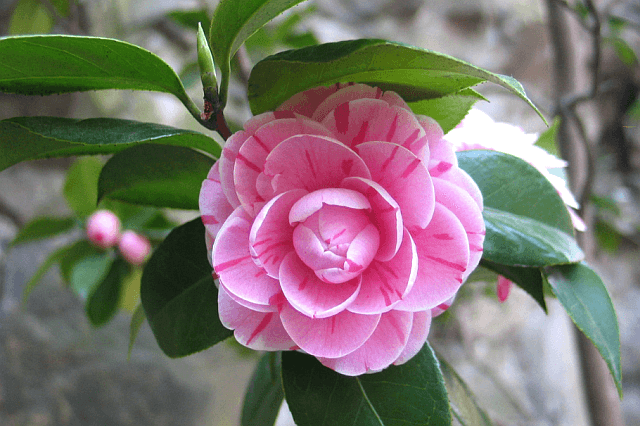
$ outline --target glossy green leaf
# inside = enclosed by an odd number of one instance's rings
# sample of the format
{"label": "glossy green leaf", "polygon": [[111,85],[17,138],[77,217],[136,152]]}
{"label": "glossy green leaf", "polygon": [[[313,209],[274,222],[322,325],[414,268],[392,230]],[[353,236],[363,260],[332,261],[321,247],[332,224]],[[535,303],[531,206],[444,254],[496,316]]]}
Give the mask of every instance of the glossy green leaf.
{"label": "glossy green leaf", "polygon": [[275,422],[281,405],[284,399],[284,394],[281,373],[281,352],[270,352],[263,355],[258,363],[247,388],[242,410],[241,426],[272,426]]}
{"label": "glossy green leaf", "polygon": [[215,161],[211,158],[196,151],[187,148],[172,146],[162,146],[146,144],[133,147],[114,155],[106,164],[102,170],[98,183],[98,199],[106,197],[132,203],[183,209],[199,209],[199,195],[202,184]]}
{"label": "glossy green leaf", "polygon": [[314,357],[296,352],[283,352],[282,357],[282,373],[285,395],[297,426],[318,426],[339,425],[362,426],[404,426],[408,425],[449,426],[452,422],[445,385],[438,362],[430,346],[427,342],[420,352],[408,362],[400,366],[391,366],[381,372],[353,377],[345,376],[325,367]]}
{"label": "glossy green leaf", "polygon": [[265,24],[283,12],[306,0],[244,0],[240,2],[233,0],[221,0],[216,9],[212,18],[209,36],[210,45],[217,65],[221,70],[220,100],[223,108],[226,102],[230,71],[230,60],[241,45],[255,32]]}
{"label": "glossy green leaf", "polygon": [[221,149],[217,142],[204,134],[151,123],[144,123],[127,120],[101,118],[81,120],[52,117],[18,117],[0,121],[0,170],[26,160],[77,155],[112,154],[141,143],[182,146],[197,149],[208,153],[218,159]]}
{"label": "glossy green leaf", "polygon": [[104,281],[108,274],[114,261],[114,257],[106,253],[96,253],[84,256],[78,259],[71,268],[70,279],[70,288],[83,298],[88,296]]}
{"label": "glossy green leaf", "polygon": [[573,236],[573,226],[565,204],[551,183],[536,169],[525,161],[514,156],[495,151],[481,150],[457,152],[459,164],[474,180],[482,192],[485,206],[520,216],[524,216],[558,229]]}
{"label": "glossy green leaf", "polygon": [[20,244],[50,238],[56,235],[64,233],[74,228],[76,224],[76,220],[71,217],[39,217],[31,221],[21,228],[15,238],[11,241],[10,246],[14,246]]}
{"label": "glossy green leaf", "polygon": [[144,310],[142,304],[139,304],[136,308],[132,315],[130,326],[129,341],[127,359],[129,362],[134,344],[139,331],[143,323],[146,318]]}
{"label": "glossy green leaf", "polygon": [[559,230],[525,216],[521,216],[487,207],[485,207],[483,214],[486,227],[486,234],[484,245],[483,258],[495,263],[513,266],[539,267],[572,263],[578,262],[584,259],[584,254],[573,237]]}
{"label": "glossy green leaf", "polygon": [[485,259],[481,259],[481,266],[491,270],[498,274],[503,276],[515,283],[531,295],[547,314],[547,309],[544,297],[542,273],[540,269],[536,268],[509,266],[491,262]]}
{"label": "glossy green leaf", "polygon": [[479,100],[487,100],[472,89],[464,89],[461,91],[451,95],[409,103],[409,105],[414,113],[428,116],[436,120],[442,128],[445,134],[461,122],[475,103]]}
{"label": "glossy green leaf", "polygon": [[169,65],[153,53],[129,43],[112,39],[96,37],[61,35],[41,35],[0,38],[0,57],[3,58],[0,67],[0,91],[30,95],[43,95],[81,91],[109,89],[147,90],[174,94],[193,114],[198,115],[197,109],[186,93],[181,81]]}
{"label": "glossy green leaf", "polygon": [[141,298],[147,318],[158,344],[165,354],[171,357],[181,357],[203,350],[231,336],[233,332],[225,328],[220,322],[217,310],[217,289],[212,278],[212,269],[207,259],[204,226],[199,217],[174,229],[155,251],[145,266],[141,282]]}
{"label": "glossy green leaf", "polygon": [[438,357],[440,366],[449,398],[450,402],[451,412],[461,426],[492,426],[493,424],[491,420],[481,407],[477,403],[475,396],[461,378],[455,371],[452,366],[445,361],[439,354]]}
{"label": "glossy green leaf", "polygon": [[80,217],[87,217],[97,209],[97,184],[99,175],[102,168],[102,163],[99,159],[92,157],[84,157],[78,159],[71,167],[68,172],[63,190],[63,193],[69,207]]}
{"label": "glossy green leaf", "polygon": [[118,258],[112,262],[108,272],[104,278],[93,290],[89,295],[85,305],[87,316],[93,326],[98,327],[104,325],[114,316],[117,311],[122,287],[122,281],[131,270],[131,266],[122,258]]}
{"label": "glossy green leaf", "polygon": [[488,81],[501,85],[520,97],[538,111],[527,97],[521,84],[511,77],[492,73],[447,55],[385,40],[361,39],[319,45],[280,53],[267,58],[255,65],[250,77],[248,94],[252,111],[256,114],[272,110],[295,94],[310,88],[342,82],[359,82],[374,85],[386,90],[393,90],[410,103],[451,95],[480,83]]}
{"label": "glossy green leaf", "polygon": [[550,267],[545,269],[547,280],[553,292],[564,307],[576,325],[593,343],[607,363],[621,398],[622,398],[622,383],[620,342],[618,322],[611,298],[602,280],[585,262],[577,264]]}

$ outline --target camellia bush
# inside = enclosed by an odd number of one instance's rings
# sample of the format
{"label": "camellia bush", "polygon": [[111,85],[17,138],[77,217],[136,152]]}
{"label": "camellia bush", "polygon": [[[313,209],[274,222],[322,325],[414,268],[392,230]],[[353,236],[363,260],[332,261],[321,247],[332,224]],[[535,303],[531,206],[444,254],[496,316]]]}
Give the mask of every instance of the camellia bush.
{"label": "camellia bush", "polygon": [[[0,91],[30,95],[113,89],[158,91],[175,95],[204,128],[218,132],[226,142],[222,147],[208,134],[149,123],[107,118],[15,117],[0,121],[0,167],[4,169],[22,161],[63,156],[112,155],[106,163],[92,157],[81,158],[70,171],[64,194],[78,218],[39,218],[23,229],[12,244],[44,238],[80,226],[87,237],[53,253],[26,288],[29,292],[47,267],[59,263],[63,277],[87,299],[87,314],[94,325],[104,324],[114,315],[130,269],[142,264],[141,305],[134,311],[131,340],[146,317],[163,353],[182,358],[232,337],[246,347],[265,352],[247,390],[241,419],[243,425],[272,425],[285,398],[297,425],[450,425],[454,417],[463,425],[493,424],[452,368],[435,354],[427,341],[432,318],[447,310],[473,271],[480,267],[500,275],[498,291],[503,300],[513,282],[525,290],[546,310],[545,297],[557,297],[580,330],[592,341],[608,365],[617,387],[621,391],[620,343],[616,314],[601,278],[587,265],[573,232],[583,228],[572,196],[548,169],[566,165],[533,143],[540,142],[513,126],[495,122],[471,108],[482,96],[472,88],[484,82],[500,85],[536,109],[516,79],[496,74],[443,54],[385,40],[365,39],[315,45],[267,56],[252,68],[248,83],[248,101],[254,116],[232,135],[225,119],[232,58],[241,45],[266,23],[303,0],[221,0],[212,18],[208,38],[200,27],[197,40],[204,99],[203,112],[187,94],[179,77],[156,54],[116,39],[54,35],[0,38]],[[201,217],[177,227],[163,216],[162,208],[199,209]],[[102,210],[76,194],[78,185],[90,186]],[[554,126],[540,138],[553,138]]]}

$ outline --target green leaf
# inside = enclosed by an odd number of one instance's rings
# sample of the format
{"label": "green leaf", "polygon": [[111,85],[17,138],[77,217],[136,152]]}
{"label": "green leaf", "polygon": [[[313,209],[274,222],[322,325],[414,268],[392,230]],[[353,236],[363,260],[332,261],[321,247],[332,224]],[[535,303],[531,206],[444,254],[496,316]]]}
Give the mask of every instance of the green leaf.
{"label": "green leaf", "polygon": [[631,46],[623,39],[619,37],[604,37],[603,41],[613,46],[615,52],[618,57],[623,63],[629,67],[631,67],[638,62],[638,58],[635,52]]}
{"label": "green leaf", "polygon": [[76,261],[71,268],[70,279],[70,287],[79,295],[84,298],[91,294],[106,278],[114,262],[114,258],[106,253],[97,253],[83,256]]}
{"label": "green leaf", "polygon": [[97,209],[97,186],[98,180],[102,167],[102,163],[99,159],[91,157],[85,157],[77,159],[68,171],[63,191],[64,196],[70,208],[80,217],[87,217]]}
{"label": "green leaf", "polygon": [[570,216],[564,203],[554,187],[537,169],[520,158],[496,151],[482,150],[471,150],[457,153],[459,166],[469,174],[477,184],[482,192],[485,206],[520,216],[524,216],[558,229],[573,236],[573,227]]}
{"label": "green leaf", "polygon": [[141,297],[146,315],[157,342],[166,355],[173,357],[185,356],[205,349],[231,336],[233,332],[225,328],[220,322],[217,310],[217,289],[212,278],[212,269],[208,261],[204,227],[199,217],[174,229],[156,250],[145,266],[141,282]]}
{"label": "green leaf", "polygon": [[117,154],[108,161],[102,170],[98,183],[98,200],[106,197],[132,203],[183,209],[199,209],[198,201],[201,185],[215,161],[211,158],[193,150],[181,147],[144,144],[133,147]]}
{"label": "green leaf", "polygon": [[141,143],[181,146],[197,149],[208,153],[218,159],[221,149],[217,142],[204,134],[151,123],[144,123],[127,120],[101,118],[81,120],[52,117],[17,117],[0,121],[0,171],[21,161],[45,158],[78,155],[103,154],[112,154]]}
{"label": "green leaf", "polygon": [[98,327],[104,325],[114,316],[117,311],[122,286],[121,282],[130,271],[131,267],[123,258],[117,258],[111,265],[109,271],[105,277],[93,290],[89,296],[85,305],[87,316],[93,326]]}
{"label": "green leaf", "polygon": [[197,10],[177,10],[169,12],[166,16],[175,22],[187,28],[195,31],[198,27],[198,24],[201,23],[205,27],[209,24],[210,20],[206,9],[201,9]]}
{"label": "green leaf", "polygon": [[319,45],[283,52],[266,58],[255,66],[250,76],[248,94],[252,111],[255,114],[273,110],[293,95],[310,88],[342,82],[360,82],[395,91],[409,103],[451,95],[482,82],[488,81],[501,85],[524,100],[540,114],[527,97],[521,84],[511,77],[492,73],[447,55],[385,40],[361,39]]}
{"label": "green leaf", "polygon": [[265,24],[283,12],[306,0],[244,0],[240,2],[233,0],[221,0],[216,9],[213,16],[209,33],[209,39],[215,62],[221,68],[220,102],[223,108],[226,102],[230,72],[230,60],[241,45],[254,33]]}
{"label": "green leaf", "polygon": [[451,366],[438,354],[440,366],[445,382],[446,389],[449,396],[451,409],[452,414],[462,426],[492,426],[493,424],[489,417],[478,404],[474,395],[464,382]]}
{"label": "green leaf", "polygon": [[73,269],[77,262],[86,257],[94,255],[97,256],[104,252],[100,251],[86,240],[81,240],[68,247],[64,254],[60,257],[59,262],[61,275],[63,279],[67,284],[71,285],[71,277]]}
{"label": "green leaf", "polygon": [[545,312],[547,313],[546,303],[544,297],[542,273],[539,268],[531,268],[525,267],[509,266],[491,262],[485,259],[481,259],[481,266],[491,270],[507,278],[519,286],[532,296]]}
{"label": "green leaf", "polygon": [[113,39],[83,36],[55,35],[21,36],[0,38],[0,57],[3,58],[0,67],[0,91],[28,95],[46,95],[60,93],[109,89],[149,90],[174,94],[193,114],[197,109],[187,94],[180,80],[170,66],[153,53],[132,44]]}
{"label": "green leaf", "polygon": [[560,117],[559,115],[555,117],[553,122],[550,127],[541,134],[540,135],[535,143],[538,146],[544,149],[551,154],[559,158],[559,150],[557,144],[557,132],[560,126]]}
{"label": "green leaf", "polygon": [[551,267],[545,269],[546,276],[552,290],[564,307],[576,325],[593,343],[607,363],[619,393],[620,398],[622,398],[622,385],[621,360],[619,330],[616,314],[609,294],[601,278],[583,261],[578,264]]}
{"label": "green leaf", "polygon": [[46,273],[53,265],[60,261],[61,258],[67,253],[70,248],[69,246],[65,246],[53,252],[42,262],[37,270],[34,274],[29,280],[26,284],[23,292],[22,303],[24,306],[27,302],[28,298],[30,294]]}
{"label": "green leaf", "polygon": [[44,34],[49,32],[53,26],[53,20],[49,12],[43,5],[41,0],[19,0],[16,5],[9,24],[8,34],[12,35],[29,34]]}
{"label": "green leaf", "polygon": [[15,238],[11,241],[10,246],[15,246],[19,244],[40,240],[52,237],[56,235],[64,233],[72,229],[76,224],[76,220],[71,217],[39,217],[26,224],[18,233]]}
{"label": "green leaf", "polygon": [[270,352],[263,355],[258,363],[247,388],[243,405],[241,423],[242,426],[270,426],[274,424],[278,414],[281,405],[284,399],[284,394],[281,375],[281,352]]}
{"label": "green leaf", "polygon": [[139,304],[134,311],[131,319],[130,326],[129,342],[128,349],[127,360],[130,361],[131,354],[136,338],[141,327],[143,323],[146,318],[144,310],[142,304]]}
{"label": "green leaf", "polygon": [[485,206],[483,214],[486,227],[486,234],[484,245],[483,258],[489,261],[505,265],[515,266],[538,267],[565,264],[578,262],[584,259],[584,254],[579,247],[573,237],[557,229],[535,220]]}
{"label": "green leaf", "polygon": [[436,120],[442,128],[445,134],[461,122],[475,103],[479,100],[487,100],[472,89],[464,89],[458,93],[437,98],[408,103],[414,113],[428,116]]}
{"label": "green leaf", "polygon": [[420,352],[408,362],[400,366],[391,366],[379,373],[351,377],[342,375],[321,365],[314,357],[296,352],[283,352],[282,357],[282,375],[286,399],[297,425],[302,426],[340,425],[361,426],[401,426],[412,425],[447,426],[451,424],[451,417],[448,398],[438,361],[427,342]]}

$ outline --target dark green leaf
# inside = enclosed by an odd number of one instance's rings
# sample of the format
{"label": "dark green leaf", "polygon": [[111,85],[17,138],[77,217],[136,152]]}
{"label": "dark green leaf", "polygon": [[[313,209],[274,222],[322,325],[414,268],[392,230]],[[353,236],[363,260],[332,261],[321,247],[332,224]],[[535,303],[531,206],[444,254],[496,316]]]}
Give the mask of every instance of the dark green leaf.
{"label": "dark green leaf", "polygon": [[475,103],[479,100],[484,100],[484,98],[472,89],[464,89],[458,93],[437,98],[408,103],[414,113],[428,116],[436,120],[442,128],[445,134],[453,129],[456,125],[460,123]]}
{"label": "dark green leaf", "polygon": [[77,260],[71,268],[70,279],[70,287],[83,298],[91,294],[106,278],[114,261],[114,257],[106,253],[98,253],[86,255]]}
{"label": "dark green leaf", "polygon": [[130,359],[131,353],[138,333],[143,323],[146,318],[144,310],[142,304],[139,304],[133,313],[130,324],[130,330],[128,351],[127,358],[128,362]]}
{"label": "dark green leaf", "polygon": [[91,157],[84,157],[77,160],[68,171],[63,191],[64,196],[70,208],[80,217],[87,217],[97,209],[97,186],[98,180],[102,167],[102,163],[99,159]]}
{"label": "dark green leaf", "polygon": [[207,259],[204,227],[199,217],[192,221],[174,229],[165,240],[156,250],[145,266],[141,282],[141,298],[148,321],[160,347],[170,357],[185,356],[205,349],[231,336],[233,332],[225,328],[220,322],[217,310],[217,289],[212,278],[212,269]]}
{"label": "dark green leaf", "polygon": [[378,373],[352,377],[344,376],[323,366],[314,357],[296,352],[283,352],[282,357],[282,372],[285,395],[297,426],[320,426],[339,425],[362,426],[404,426],[408,425],[449,426],[451,422],[448,398],[438,361],[431,348],[427,343],[415,357],[401,366],[392,366]]}
{"label": "dark green leaf", "polygon": [[222,0],[218,5],[212,18],[209,36],[210,45],[217,65],[221,71],[220,93],[222,105],[226,104],[226,99],[229,81],[230,67],[230,61],[237,50],[250,36],[265,24],[283,12],[306,0],[244,0],[240,2],[233,0]]}
{"label": "dark green leaf", "polygon": [[485,207],[483,214],[486,226],[486,234],[484,245],[483,258],[496,263],[513,266],[539,267],[579,262],[584,259],[584,254],[579,247],[573,237],[543,223],[524,216],[518,216],[507,212]]}
{"label": "dark green leaf", "polygon": [[492,426],[493,424],[489,417],[478,404],[474,395],[453,368],[438,354],[440,366],[450,401],[451,411],[454,417],[460,422],[461,426]]}
{"label": "dark green leaf", "polygon": [[524,216],[558,229],[573,236],[573,226],[565,204],[551,183],[535,168],[522,159],[500,152],[484,150],[470,150],[456,153],[460,167],[472,177],[479,187],[483,195],[485,206],[520,216]]}
{"label": "dark green leaf", "polygon": [[15,238],[11,241],[10,246],[14,246],[23,243],[35,241],[52,237],[59,234],[64,233],[72,229],[76,224],[76,220],[71,217],[39,217],[26,224],[18,233]]}
{"label": "dark green leaf", "polygon": [[117,258],[111,265],[109,271],[105,277],[93,290],[89,296],[85,305],[87,316],[93,326],[98,327],[104,325],[114,316],[117,311],[122,287],[122,281],[130,271],[131,267],[123,258]]}
{"label": "dark green leaf", "polygon": [[495,74],[444,54],[383,40],[361,39],[326,44],[283,52],[269,57],[258,63],[252,71],[249,82],[249,96],[252,112],[256,114],[274,109],[293,95],[310,88],[342,82],[360,82],[395,91],[408,102],[416,102],[450,95],[480,83],[488,81],[501,85],[520,97],[538,111],[527,97],[521,84],[511,77]]}
{"label": "dark green leaf", "polygon": [[183,209],[197,209],[201,185],[215,161],[211,158],[193,150],[181,147],[144,144],[136,146],[115,155],[105,165],[100,176],[98,184],[98,199],[106,197],[132,203]]}
{"label": "dark green leaf", "polygon": [[208,28],[210,20],[208,16],[207,10],[203,9],[197,10],[177,10],[169,12],[166,16],[175,22],[185,27],[196,31],[198,27],[198,23],[201,23],[204,28]]}
{"label": "dark green leaf", "polygon": [[139,143],[149,143],[187,147],[205,151],[217,158],[221,151],[220,145],[211,138],[201,133],[150,123],[143,123],[127,120],[103,118],[81,120],[51,117],[18,117],[0,121],[0,170],[25,160],[64,156],[115,153]]}
{"label": "dark green leaf", "polygon": [[246,391],[242,411],[241,426],[272,426],[275,422],[281,405],[284,399],[284,394],[281,375],[281,356],[280,352],[270,352],[263,355],[255,369]]}
{"label": "dark green leaf", "polygon": [[607,363],[621,398],[622,398],[620,341],[617,317],[609,294],[601,279],[585,262],[577,264],[550,267],[545,269],[546,276],[552,290],[564,307],[576,325],[593,343]]}
{"label": "dark green leaf", "polygon": [[539,268],[529,268],[525,267],[509,266],[491,262],[485,259],[481,259],[481,266],[491,270],[507,278],[518,285],[533,297],[539,304],[546,314],[547,312],[546,303],[544,297],[542,273]]}
{"label": "dark green leaf", "polygon": [[191,111],[195,106],[186,93],[180,80],[171,67],[153,53],[132,44],[117,40],[97,37],[58,35],[46,35],[42,36],[25,36],[9,37],[0,39],[0,57],[3,58],[0,67],[0,91],[30,95],[46,95],[50,94],[108,89],[150,90],[174,94]]}

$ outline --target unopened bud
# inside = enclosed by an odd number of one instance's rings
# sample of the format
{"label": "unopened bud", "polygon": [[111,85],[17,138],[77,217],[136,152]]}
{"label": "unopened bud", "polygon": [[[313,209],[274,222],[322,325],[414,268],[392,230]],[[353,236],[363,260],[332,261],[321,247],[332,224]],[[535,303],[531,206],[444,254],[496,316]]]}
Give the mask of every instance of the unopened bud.
{"label": "unopened bud", "polygon": [[95,245],[102,248],[108,248],[113,246],[118,242],[120,235],[120,221],[116,215],[112,212],[107,210],[99,210],[92,214],[89,218],[86,225],[87,237],[90,242]]}
{"label": "unopened bud", "polygon": [[126,230],[121,236],[118,247],[123,257],[130,263],[134,265],[141,265],[149,254],[151,250],[151,245],[147,238],[130,230]]}
{"label": "unopened bud", "polygon": [[214,62],[208,42],[205,34],[200,23],[198,24],[197,41],[197,47],[198,61],[201,79],[206,96],[209,94],[217,97],[217,82]]}

